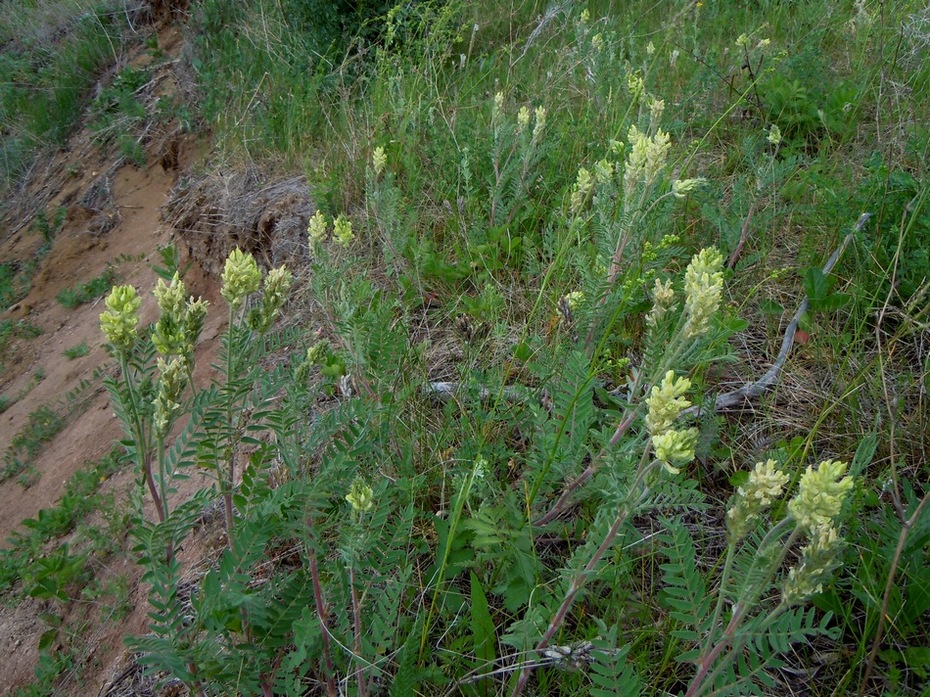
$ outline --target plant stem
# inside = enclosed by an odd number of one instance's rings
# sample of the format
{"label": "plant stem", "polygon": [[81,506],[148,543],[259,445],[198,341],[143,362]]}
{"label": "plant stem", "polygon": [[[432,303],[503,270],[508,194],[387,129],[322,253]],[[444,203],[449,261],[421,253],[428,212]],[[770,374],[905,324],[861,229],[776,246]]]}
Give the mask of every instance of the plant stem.
{"label": "plant stem", "polygon": [[[226,443],[228,464],[228,474],[225,478],[218,469],[224,500],[225,525],[227,536],[227,544],[231,550],[231,534],[234,523],[232,493],[235,471],[235,453],[230,434],[230,440]],[[233,412],[233,397],[229,390],[233,375],[234,331],[234,308],[230,305],[228,318],[226,362],[227,417],[226,426],[232,434]]]}
{"label": "plant stem", "polygon": [[876,661],[883,634],[885,620],[901,556],[912,526],[919,519],[923,509],[930,499],[930,493],[927,493],[920,502],[914,512],[907,520],[903,521],[902,526],[886,582],[878,623],[865,670],[858,691],[858,697],[863,697]]}
{"label": "plant stem", "polygon": [[[578,593],[584,586],[605,553],[609,550],[621,528],[631,513],[649,493],[649,488],[645,486],[642,492],[637,498],[635,502],[622,505],[615,520],[602,541],[583,568],[573,578],[562,602],[549,624],[548,628],[536,648],[537,652],[545,648],[562,625]],[[523,666],[511,697],[518,697],[522,692],[529,677],[529,666]],[[636,478],[629,489],[628,501],[639,487],[645,475],[653,466],[654,462],[645,467],[641,464]]]}
{"label": "plant stem", "polygon": [[350,563],[349,568],[349,579],[353,614],[354,646],[357,664],[356,673],[360,697],[365,697],[367,693],[362,664],[360,659],[362,654],[361,627],[361,622],[360,609],[355,582],[354,564]]}
{"label": "plant stem", "polygon": [[126,355],[121,353],[120,358],[120,366],[129,397],[132,426],[134,433],[135,447],[137,464],[143,472],[148,488],[153,499],[160,522],[164,522],[165,517],[161,499],[153,475],[151,465],[151,454],[145,438],[145,431],[140,416]]}
{"label": "plant stem", "polygon": [[[323,600],[316,554],[311,544],[307,544],[315,606],[321,626],[321,646],[326,673],[325,678],[326,689],[328,697],[335,697],[338,693],[334,678],[334,670],[330,654],[329,633],[326,624],[326,612]],[[312,530],[312,520],[308,519],[308,528]]]}

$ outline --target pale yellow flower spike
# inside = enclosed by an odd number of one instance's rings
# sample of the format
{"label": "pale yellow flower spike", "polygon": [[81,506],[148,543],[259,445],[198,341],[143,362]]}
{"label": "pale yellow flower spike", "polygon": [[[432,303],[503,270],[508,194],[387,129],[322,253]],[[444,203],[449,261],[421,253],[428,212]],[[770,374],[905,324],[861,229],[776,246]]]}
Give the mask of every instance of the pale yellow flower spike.
{"label": "pale yellow flower spike", "polygon": [[669,370],[660,384],[653,387],[646,401],[648,409],[646,420],[646,426],[650,433],[654,435],[660,434],[669,429],[674,421],[682,411],[691,405],[690,401],[683,396],[691,386],[690,380],[684,377],[676,378],[674,371]]}
{"label": "pale yellow flower spike", "polygon": [[345,496],[345,500],[350,503],[353,509],[356,513],[369,510],[373,504],[373,489],[365,483],[362,479],[357,477],[353,481],[350,488],[349,493]]}
{"label": "pale yellow flower spike", "polygon": [[670,430],[652,437],[652,443],[656,458],[670,474],[678,474],[681,466],[686,464],[693,460],[695,454],[694,450],[699,433],[696,428],[690,428],[686,430]]}
{"label": "pale yellow flower spike", "polygon": [[522,133],[528,126],[530,119],[530,111],[526,106],[522,106],[517,115],[517,134]]}
{"label": "pale yellow flower spike", "polygon": [[380,175],[385,168],[387,161],[387,157],[384,148],[379,146],[373,151],[372,158],[372,165],[376,176]]}
{"label": "pale yellow flower spike", "polygon": [[815,527],[811,532],[810,543],[801,549],[801,562],[791,569],[786,579],[782,594],[782,602],[786,605],[794,605],[805,601],[815,594],[821,592],[828,575],[840,564],[839,553],[842,549],[843,543],[835,528],[830,523]]}
{"label": "pale yellow flower spike", "polygon": [[351,221],[344,215],[339,215],[334,222],[334,228],[333,235],[336,242],[346,248],[354,238]]}
{"label": "pale yellow flower spike", "polygon": [[318,210],[309,220],[308,227],[308,240],[311,251],[325,240],[328,233],[328,226],[326,218],[322,212]]}
{"label": "pale yellow flower spike", "polygon": [[723,258],[721,253],[714,248],[706,248],[693,257],[685,273],[685,290],[686,294],[685,311],[687,319],[684,331],[686,337],[693,338],[704,334],[709,327],[711,319],[718,309],[722,297],[723,275],[722,270]]}
{"label": "pale yellow flower spike", "polygon": [[253,256],[249,253],[244,252],[237,247],[232,251],[227,259],[222,277],[223,285],[220,293],[233,307],[237,307],[250,294],[258,290],[261,283],[261,273]]}
{"label": "pale yellow flower spike", "polygon": [[761,515],[782,493],[785,485],[789,480],[789,476],[777,469],[777,463],[770,459],[765,462],[758,462],[750,473],[747,482],[738,488],[734,502],[727,514],[727,531],[730,542],[735,543],[751,532]]}
{"label": "pale yellow flower spike", "polygon": [[120,353],[128,353],[132,348],[136,335],[136,327],[139,321],[138,311],[141,301],[134,287],[130,285],[113,287],[106,301],[107,310],[100,315],[101,329],[108,340]]}
{"label": "pale yellow flower spike", "polygon": [[820,526],[833,524],[835,518],[839,513],[846,495],[854,488],[852,476],[843,476],[847,468],[847,463],[828,460],[820,463],[816,470],[809,465],[800,480],[798,493],[788,504],[788,512],[796,521],[800,528],[810,531]]}

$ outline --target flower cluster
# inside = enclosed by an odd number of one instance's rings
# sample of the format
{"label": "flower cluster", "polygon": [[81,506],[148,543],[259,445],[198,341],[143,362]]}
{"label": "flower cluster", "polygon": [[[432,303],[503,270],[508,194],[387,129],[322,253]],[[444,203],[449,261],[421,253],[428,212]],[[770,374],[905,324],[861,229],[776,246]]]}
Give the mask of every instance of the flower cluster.
{"label": "flower cluster", "polygon": [[354,238],[351,221],[346,216],[341,214],[335,219],[333,235],[335,241],[344,247],[348,246]]}
{"label": "flower cluster", "polygon": [[628,139],[631,149],[627,157],[624,172],[624,189],[629,193],[637,183],[642,180],[647,187],[653,183],[665,165],[670,147],[670,135],[660,129],[652,136],[643,133],[633,124],[628,133]]}
{"label": "flower cluster", "polygon": [[689,463],[694,457],[694,449],[698,434],[697,428],[678,430],[672,428],[673,423],[684,409],[691,405],[690,401],[682,396],[692,386],[688,378],[676,378],[674,371],[669,370],[660,384],[653,387],[646,401],[647,407],[646,425],[652,437],[652,444],[656,457],[667,471],[673,474],[680,473],[680,466]]}
{"label": "flower cluster", "polygon": [[387,161],[387,156],[383,147],[379,146],[374,149],[372,156],[372,164],[375,176],[379,176],[385,168]]}
{"label": "flower cluster", "polygon": [[153,422],[156,436],[162,438],[166,435],[172,421],[180,408],[178,401],[183,390],[185,373],[185,363],[183,358],[173,357],[170,362],[158,357],[157,364],[159,372],[156,396],[154,402]]}
{"label": "flower cluster", "polygon": [[572,192],[570,206],[572,212],[576,214],[581,211],[587,202],[589,196],[593,189],[594,179],[589,171],[584,168],[579,168],[575,184]]}
{"label": "flower cluster", "polygon": [[322,212],[317,210],[314,215],[310,217],[308,224],[308,240],[311,251],[324,241],[328,233],[328,226],[326,218]]}
{"label": "flower cluster", "polygon": [[824,525],[831,525],[841,509],[843,501],[854,485],[852,477],[844,476],[848,464],[838,461],[828,460],[820,463],[816,470],[809,465],[800,480],[798,493],[788,504],[788,512],[795,520],[800,528],[810,532]]}
{"label": "flower cluster", "polygon": [[195,344],[202,329],[208,303],[201,299],[194,300],[192,296],[185,299],[186,291],[184,283],[176,272],[170,284],[166,285],[163,280],[159,280],[153,291],[161,313],[152,334],[152,342],[158,352],[166,356],[182,356],[187,361],[191,361]]}
{"label": "flower cluster", "polygon": [[261,274],[256,261],[250,253],[244,252],[237,247],[232,251],[227,259],[222,277],[223,284],[221,291],[222,295],[233,308],[238,307],[248,295],[258,290],[261,283]]}
{"label": "flower cluster", "polygon": [[113,287],[106,301],[107,310],[100,315],[101,328],[108,340],[117,351],[122,354],[128,354],[131,350],[136,337],[136,327],[139,321],[138,312],[141,301],[134,287],[130,285]]}
{"label": "flower cluster", "polygon": [[284,265],[270,271],[265,278],[261,298],[260,306],[249,313],[248,322],[250,329],[264,334],[271,326],[285,300],[293,281],[293,276]]}
{"label": "flower cluster", "polygon": [[357,513],[369,510],[373,504],[373,490],[363,479],[356,477],[353,481],[350,487],[349,493],[345,496],[345,500],[349,502],[354,512]]}
{"label": "flower cluster", "polygon": [[705,184],[707,180],[704,178],[692,178],[681,180],[676,179],[672,183],[672,192],[675,197],[680,199],[685,198],[687,194],[691,192],[701,185]]}
{"label": "flower cluster", "polygon": [[712,318],[719,306],[722,294],[723,278],[722,268],[723,258],[719,251],[714,248],[705,248],[695,255],[686,270],[685,277],[685,290],[686,294],[685,309],[687,318],[684,330],[685,336],[690,338],[700,336],[706,332]]}
{"label": "flower cluster", "polygon": [[839,553],[842,549],[843,543],[835,528],[829,524],[824,524],[812,529],[809,544],[801,549],[801,562],[789,570],[782,592],[782,604],[791,605],[803,602],[815,594],[821,592],[823,583],[831,572],[840,564]]}
{"label": "flower cluster", "polygon": [[762,513],[770,507],[774,500],[781,496],[783,489],[789,478],[787,474],[779,470],[775,461],[770,459],[765,462],[758,462],[750,473],[747,481],[737,489],[735,499],[727,514],[727,531],[729,541],[734,544],[745,537],[753,528],[760,518]]}
{"label": "flower cluster", "polygon": [[670,281],[662,281],[656,278],[652,293],[653,306],[646,318],[647,326],[654,327],[658,325],[674,301],[675,294]]}

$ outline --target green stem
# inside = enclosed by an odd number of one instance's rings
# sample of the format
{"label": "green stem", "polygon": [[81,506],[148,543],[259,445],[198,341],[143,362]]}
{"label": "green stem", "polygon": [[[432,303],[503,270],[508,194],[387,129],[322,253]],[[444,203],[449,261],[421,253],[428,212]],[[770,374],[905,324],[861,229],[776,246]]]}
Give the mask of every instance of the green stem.
{"label": "green stem", "polygon": [[145,429],[141,419],[138,404],[129,370],[127,355],[120,353],[120,366],[129,397],[131,426],[135,443],[136,463],[142,472],[151,495],[153,499],[160,522],[164,522],[165,517],[161,499],[153,475],[151,465],[151,453],[145,437]]}
{"label": "green stem", "polygon": [[724,567],[721,576],[719,584],[717,601],[715,609],[705,642],[702,648],[702,656],[707,654],[714,639],[718,623],[720,618],[725,597],[725,593],[732,568],[732,563],[735,553],[736,544],[735,542],[728,545]]}

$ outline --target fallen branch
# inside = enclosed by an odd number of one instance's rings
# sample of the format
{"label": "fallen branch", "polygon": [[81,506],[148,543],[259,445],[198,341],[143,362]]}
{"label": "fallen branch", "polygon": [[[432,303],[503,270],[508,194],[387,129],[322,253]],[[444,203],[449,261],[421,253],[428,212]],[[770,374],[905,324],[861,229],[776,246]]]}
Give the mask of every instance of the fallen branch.
{"label": "fallen branch", "polygon": [[[809,299],[805,296],[785,330],[780,350],[772,366],[757,380],[735,390],[718,395],[715,400],[714,408],[716,412],[733,410],[745,406],[746,402],[761,395],[774,386],[792,348],[799,322],[809,306]],[[852,240],[855,234],[860,232],[871,217],[871,213],[863,213],[854,227],[854,231],[848,234],[823,266],[822,271],[825,276],[831,272],[841,255]],[[695,406],[682,413],[697,413],[701,407]]]}

